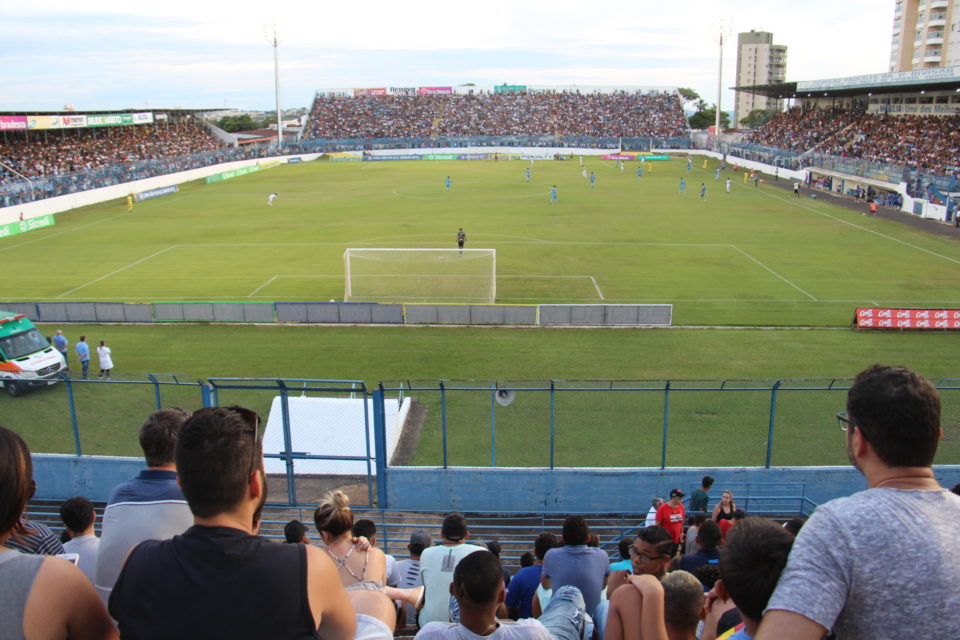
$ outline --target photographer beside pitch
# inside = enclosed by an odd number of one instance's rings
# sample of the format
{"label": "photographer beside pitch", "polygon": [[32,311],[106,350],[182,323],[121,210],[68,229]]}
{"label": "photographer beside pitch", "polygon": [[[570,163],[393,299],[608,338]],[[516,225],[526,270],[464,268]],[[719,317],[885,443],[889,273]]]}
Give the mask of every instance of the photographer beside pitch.
{"label": "photographer beside pitch", "polygon": [[960,627],[960,558],[956,543],[956,522],[960,521],[960,497],[939,486],[931,467],[941,435],[939,394],[929,381],[907,368],[875,365],[859,374],[848,393],[847,410],[838,414],[849,460],[866,478],[869,489],[819,506],[798,535],[785,569],[763,615],[757,640],[818,640],[832,629],[836,638],[949,637]]}

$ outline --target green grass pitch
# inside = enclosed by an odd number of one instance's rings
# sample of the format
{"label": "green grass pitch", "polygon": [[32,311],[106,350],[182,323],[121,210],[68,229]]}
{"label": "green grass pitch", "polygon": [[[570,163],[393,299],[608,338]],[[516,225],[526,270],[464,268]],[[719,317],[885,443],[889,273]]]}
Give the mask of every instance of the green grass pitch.
{"label": "green grass pitch", "polygon": [[[192,379],[209,376],[265,376],[379,380],[462,378],[491,379],[705,379],[769,377],[848,377],[875,361],[906,364],[933,378],[957,376],[958,342],[952,334],[857,333],[846,329],[856,305],[959,306],[960,244],[762,184],[757,189],[736,179],[729,195],[698,158],[690,175],[681,160],[657,163],[638,180],[634,162],[622,174],[613,162],[587,158],[586,167],[598,175],[592,190],[576,161],[536,161],[531,182],[523,180],[527,161],[312,163],[290,165],[216,184],[186,184],[178,194],[139,203],[131,214],[120,200],[59,215],[54,227],[0,241],[7,272],[0,300],[230,301],[339,300],[343,294],[343,250],[349,247],[453,248],[459,226],[468,234],[467,247],[497,249],[497,302],[523,304],[542,302],[673,303],[675,325],[757,327],[752,329],[620,330],[390,327],[103,326],[63,327],[73,342],[80,332],[112,344],[119,375],[174,371]],[[726,393],[679,401],[667,464],[737,464],[733,441],[749,451],[744,464],[761,464],[763,407],[737,408],[738,394]],[[558,464],[659,464],[658,407],[641,419],[631,417],[631,406],[608,409],[568,407],[558,442]],[[87,412],[80,415],[87,452],[137,454],[134,429],[150,407],[151,393],[116,392],[105,405],[105,385],[77,388]],[[831,419],[843,394],[798,407],[779,427],[775,464],[844,463]],[[72,440],[62,408],[63,384],[21,399],[3,399],[5,424],[24,433],[35,450],[72,451]],[[544,464],[542,426],[527,430],[506,425],[498,437],[498,464]],[[451,451],[453,464],[487,463],[486,418],[477,415],[478,428],[460,427],[461,439]],[[439,461],[436,413],[432,411],[414,462],[427,464]],[[624,460],[617,438],[639,429],[655,453]],[[960,444],[949,428],[938,462],[960,461]],[[604,422],[587,443],[568,434],[590,419]],[[549,189],[556,183],[560,200],[550,205]],[[687,178],[687,194],[677,193],[680,176]],[[749,411],[751,427],[741,428],[743,411]],[[270,192],[280,194],[272,208],[265,205]],[[707,184],[706,200],[699,200],[700,182]],[[177,401],[196,407],[193,394]],[[448,174],[454,183],[449,194],[443,186]],[[761,329],[790,326],[809,330]]]}

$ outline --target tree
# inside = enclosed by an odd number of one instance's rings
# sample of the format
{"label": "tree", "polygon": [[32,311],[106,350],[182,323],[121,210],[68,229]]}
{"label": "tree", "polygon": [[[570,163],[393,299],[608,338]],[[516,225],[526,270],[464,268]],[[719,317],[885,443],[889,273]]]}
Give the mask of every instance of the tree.
{"label": "tree", "polygon": [[231,132],[253,130],[258,127],[258,123],[248,114],[233,116],[224,116],[217,122],[217,126],[227,132]]}
{"label": "tree", "polygon": [[[692,129],[705,129],[716,124],[716,105],[708,106],[701,100],[698,106],[698,111],[688,119]],[[721,129],[729,128],[730,122],[729,114],[726,112],[721,112],[720,117],[720,123]]]}
{"label": "tree", "polygon": [[684,104],[691,103],[699,104],[703,102],[701,98],[697,92],[692,89],[688,88],[678,88],[678,93],[679,93]]}
{"label": "tree", "polygon": [[747,116],[741,119],[739,124],[751,129],[755,129],[760,127],[772,120],[780,112],[773,109],[753,109]]}

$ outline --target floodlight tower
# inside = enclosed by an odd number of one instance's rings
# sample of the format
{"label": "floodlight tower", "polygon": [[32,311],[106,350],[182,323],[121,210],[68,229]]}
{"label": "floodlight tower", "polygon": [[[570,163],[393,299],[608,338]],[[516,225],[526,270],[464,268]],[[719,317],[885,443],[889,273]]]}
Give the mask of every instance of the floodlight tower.
{"label": "floodlight tower", "polygon": [[729,38],[731,30],[728,22],[721,17],[718,34],[719,50],[719,62],[716,105],[715,116],[715,151],[720,153],[720,133],[722,90],[723,56],[723,47],[725,40]]}
{"label": "floodlight tower", "polygon": [[275,97],[277,132],[277,150],[280,151],[282,147],[282,117],[280,107],[280,88],[279,77],[278,46],[279,40],[277,27],[275,21],[270,27],[266,28],[265,33],[268,43],[270,43],[274,50]]}

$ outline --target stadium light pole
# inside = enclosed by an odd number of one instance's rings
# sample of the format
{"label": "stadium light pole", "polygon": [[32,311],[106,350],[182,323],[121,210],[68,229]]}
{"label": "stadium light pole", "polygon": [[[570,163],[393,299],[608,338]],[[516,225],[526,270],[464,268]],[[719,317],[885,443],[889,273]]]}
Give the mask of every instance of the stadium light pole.
{"label": "stadium light pole", "polygon": [[719,30],[719,61],[716,108],[715,117],[715,151],[720,153],[720,126],[722,107],[722,85],[723,63],[723,47],[725,39],[729,36],[729,27],[723,19],[721,19]]}
{"label": "stadium light pole", "polygon": [[277,147],[278,153],[282,148],[282,117],[280,109],[280,91],[279,74],[278,51],[278,43],[279,39],[276,24],[273,23],[266,34],[267,40],[273,48],[274,52],[275,98],[277,131]]}

